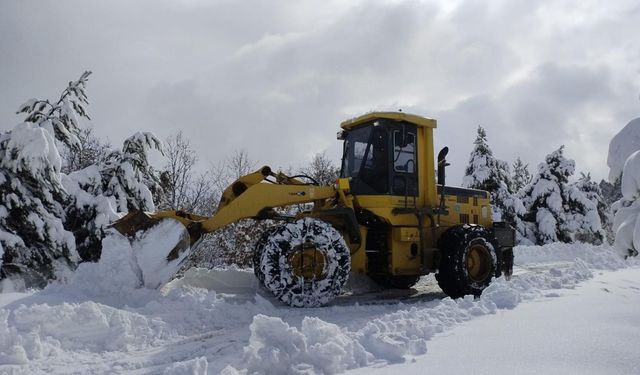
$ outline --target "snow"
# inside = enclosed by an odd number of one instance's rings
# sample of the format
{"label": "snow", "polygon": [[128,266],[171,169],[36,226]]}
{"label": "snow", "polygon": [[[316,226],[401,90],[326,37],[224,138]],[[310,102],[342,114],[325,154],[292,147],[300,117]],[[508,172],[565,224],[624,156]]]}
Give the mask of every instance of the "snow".
{"label": "snow", "polygon": [[521,225],[516,225],[520,238],[525,237],[532,243],[572,242],[579,241],[595,243],[603,242],[605,235],[596,203],[575,184],[569,184],[568,180],[575,171],[575,162],[563,156],[563,146],[546,156],[545,162],[539,164],[537,173],[530,184],[520,192],[527,212],[535,213],[535,223],[525,222]]}
{"label": "snow", "polygon": [[[189,251],[183,251],[174,259],[168,262],[167,257],[174,247],[182,245],[188,248],[189,244],[189,235],[184,226],[176,220],[170,219],[165,219],[147,231],[144,231],[134,244],[132,251],[135,261],[140,270],[142,279],[146,287],[151,288],[156,288],[168,282],[184,259],[189,255]],[[163,256],[157,256],[160,251],[164,252]]]}
{"label": "snow", "polygon": [[607,163],[610,169],[609,174],[609,181],[612,183],[620,177],[627,159],[631,154],[640,149],[640,118],[637,118],[628,123],[619,133],[614,136],[610,142],[608,154]]}
{"label": "snow", "polygon": [[[0,200],[0,238],[2,248],[1,253],[15,265],[14,270],[23,267],[31,267],[24,278],[37,285],[43,286],[47,279],[54,277],[64,277],[79,259],[73,234],[65,229],[63,224],[65,197],[60,181],[60,173],[61,161],[53,134],[36,124],[25,122],[15,126],[11,131],[3,135],[0,147],[0,180],[4,181],[2,196]],[[16,274],[5,263],[3,267],[3,277],[15,278]],[[51,264],[45,271],[32,263]],[[3,283],[3,288],[9,284],[13,287],[25,280]]]}
{"label": "snow", "polygon": [[637,357],[640,332],[637,317],[640,300],[640,273],[638,269],[627,269],[613,273],[604,273],[570,291],[563,291],[555,295],[540,299],[535,303],[523,304],[514,311],[502,311],[498,314],[481,317],[470,324],[464,324],[430,342],[428,355],[414,357],[402,364],[364,368],[349,372],[354,375],[373,375],[394,373],[421,374],[427,369],[433,374],[489,374],[493,375],[530,374],[579,374],[584,375],[607,374],[640,374],[640,362]]}
{"label": "snow", "polygon": [[632,153],[628,158],[624,164],[621,187],[623,198],[630,201],[640,198],[640,150],[639,150]]}
{"label": "snow", "polygon": [[[618,363],[602,354],[588,355],[597,351],[623,354],[640,345],[637,321],[640,302],[640,263],[637,259],[623,260],[611,247],[580,244],[557,244],[515,248],[516,269],[510,281],[500,277],[490,285],[479,299],[468,297],[455,300],[445,297],[433,283],[433,277],[424,277],[413,296],[378,299],[362,280],[355,277],[351,292],[323,308],[295,309],[284,305],[257,288],[252,271],[239,269],[213,270],[191,269],[159,290],[144,286],[133,248],[142,245],[152,247],[158,244],[143,239],[133,245],[119,235],[112,234],[103,241],[103,256],[97,264],[83,263],[67,282],[53,284],[41,291],[0,294],[0,373],[57,373],[260,374],[305,373],[331,374],[349,371],[422,373],[428,368],[444,373],[462,373],[461,368],[481,369],[469,373],[489,373],[498,357],[497,369],[521,369],[520,358],[532,369],[550,369],[549,373],[595,373],[609,362],[614,373],[634,373],[640,362],[635,356]],[[578,337],[584,341],[570,342],[570,337]],[[553,358],[541,364],[539,358]],[[598,332],[598,336],[590,338],[590,332]],[[450,352],[441,348],[461,348]],[[617,292],[602,292],[603,287]],[[583,347],[592,350],[580,354]]]}
{"label": "snow", "polygon": [[200,357],[198,358],[181,362],[177,362],[170,366],[165,369],[162,373],[164,375],[206,375],[207,373],[208,363],[205,357]]}
{"label": "snow", "polygon": [[[2,164],[2,166],[11,170],[17,172],[25,168],[31,171],[34,176],[45,176],[49,177],[50,171],[45,170],[50,166],[57,172],[61,169],[61,159],[52,134],[43,128],[36,124],[25,122],[15,126],[11,132],[11,136],[7,145],[6,154],[1,159],[6,160]],[[15,159],[10,155],[14,153],[19,156]]]}
{"label": "snow", "polygon": [[117,209],[117,205],[115,197],[107,197],[103,195],[94,195],[100,192],[101,182],[102,177],[97,165],[92,165],[82,170],[73,172],[68,175],[62,175],[62,184],[69,195],[73,197],[75,201],[75,206],[80,210],[87,206],[96,208],[96,216],[93,222],[97,228],[104,228],[109,224],[120,218]]}
{"label": "snow", "polygon": [[630,155],[624,165],[622,177],[622,198],[611,206],[614,214],[613,230],[615,235],[614,247],[624,256],[638,254],[638,249],[640,249],[640,222],[638,219],[640,216],[640,150]]}

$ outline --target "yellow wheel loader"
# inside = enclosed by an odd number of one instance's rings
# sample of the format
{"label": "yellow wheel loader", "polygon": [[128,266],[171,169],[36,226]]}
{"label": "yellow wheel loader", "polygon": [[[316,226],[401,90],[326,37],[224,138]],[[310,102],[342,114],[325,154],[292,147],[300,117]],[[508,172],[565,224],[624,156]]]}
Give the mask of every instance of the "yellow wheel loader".
{"label": "yellow wheel loader", "polygon": [[[339,294],[346,283],[350,272],[366,274],[383,285],[395,288],[410,288],[424,275],[435,272],[437,281],[444,292],[454,298],[469,294],[478,296],[494,277],[511,274],[513,263],[514,230],[505,223],[493,221],[488,192],[445,185],[446,147],[435,158],[433,142],[434,120],[400,112],[374,112],[343,122],[337,138],[344,144],[340,177],[334,186],[320,186],[301,177],[289,177],[266,166],[237,180],[224,191],[216,214],[209,218],[178,211],[132,212],[113,225],[119,232],[130,236],[165,219],[175,219],[183,224],[189,235],[168,254],[167,261],[177,259],[196,244],[202,235],[244,218],[279,220],[279,224],[264,234],[257,242],[254,255],[254,271],[260,283],[282,301],[292,306],[303,307],[324,305]],[[310,209],[293,217],[280,214],[276,208],[311,202]]]}

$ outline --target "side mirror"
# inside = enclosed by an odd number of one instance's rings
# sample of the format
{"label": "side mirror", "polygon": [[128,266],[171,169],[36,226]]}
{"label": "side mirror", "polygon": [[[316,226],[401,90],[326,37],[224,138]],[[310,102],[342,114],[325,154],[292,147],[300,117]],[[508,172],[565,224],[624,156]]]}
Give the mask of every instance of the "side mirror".
{"label": "side mirror", "polygon": [[449,151],[448,147],[444,147],[439,151],[437,158],[437,184],[438,184],[444,187],[445,185],[445,170],[446,166],[451,165],[446,162],[446,157]]}

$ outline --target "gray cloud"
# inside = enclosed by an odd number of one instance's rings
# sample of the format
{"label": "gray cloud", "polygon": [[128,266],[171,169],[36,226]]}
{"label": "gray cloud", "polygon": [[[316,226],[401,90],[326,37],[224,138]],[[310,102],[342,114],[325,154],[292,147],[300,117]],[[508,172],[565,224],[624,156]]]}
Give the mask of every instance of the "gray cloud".
{"label": "gray cloud", "polygon": [[92,1],[38,2],[8,1],[0,3],[0,130],[9,129],[20,119],[12,114],[21,102],[31,97],[54,97],[66,83],[88,68],[94,71],[88,90],[92,104],[90,108],[96,130],[117,145],[134,130],[150,130],[163,137],[181,129],[192,141],[203,161],[217,162],[241,147],[261,163],[284,167],[301,165],[315,153],[326,150],[336,160],[341,150],[334,137],[340,121],[371,109],[400,109],[439,119],[436,144],[451,146],[450,182],[460,182],[478,125],[486,127],[496,157],[511,161],[520,155],[534,167],[548,153],[563,143],[580,170],[590,170],[598,178],[605,177],[608,140],[638,113],[640,42],[635,31],[640,9],[633,1],[603,2],[566,1],[545,3],[527,1],[467,2],[378,1],[373,2],[191,1],[96,2]]}

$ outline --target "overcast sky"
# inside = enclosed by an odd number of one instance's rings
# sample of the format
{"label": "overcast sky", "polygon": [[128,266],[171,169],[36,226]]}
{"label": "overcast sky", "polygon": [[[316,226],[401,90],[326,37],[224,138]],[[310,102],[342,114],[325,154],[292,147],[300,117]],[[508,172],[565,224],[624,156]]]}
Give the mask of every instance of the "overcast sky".
{"label": "overcast sky", "polygon": [[543,1],[519,0],[491,1],[218,1],[193,0],[171,1],[49,1],[7,0],[0,1],[0,131],[9,130],[22,120],[14,112],[27,98],[56,98],[69,81],[77,79],[84,69],[93,71],[87,90],[91,103],[89,110],[95,131],[116,145],[136,131],[152,131],[162,139],[182,129],[204,163],[222,161],[236,150],[245,149],[252,160],[275,167],[299,167],[321,151],[337,162],[342,149],[335,137],[340,121],[373,110],[401,110],[437,119],[436,146],[450,146],[449,184],[460,184],[478,124],[485,127],[494,156],[512,163],[518,155],[534,170],[543,157],[564,143],[567,156],[576,160],[577,171],[589,171],[599,180],[607,175],[606,159],[609,140],[632,119],[640,116],[640,1]]}

